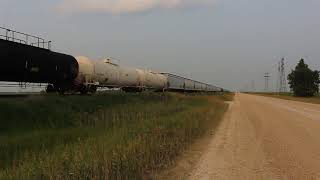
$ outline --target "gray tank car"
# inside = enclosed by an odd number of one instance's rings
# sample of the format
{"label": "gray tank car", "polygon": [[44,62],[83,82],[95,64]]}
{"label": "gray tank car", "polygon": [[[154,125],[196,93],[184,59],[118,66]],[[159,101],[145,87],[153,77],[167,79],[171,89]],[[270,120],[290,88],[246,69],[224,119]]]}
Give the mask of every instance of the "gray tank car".
{"label": "gray tank car", "polygon": [[108,59],[103,60],[99,61],[93,61],[88,58],[80,56],[76,58],[79,64],[79,72],[78,76],[75,81],[75,90],[79,91],[82,93],[95,92],[98,86],[99,87],[120,88],[125,91],[133,91],[137,92],[142,91],[148,89],[157,90],[155,91],[164,90],[167,88],[167,80],[165,76],[159,73],[126,67],[113,63]]}

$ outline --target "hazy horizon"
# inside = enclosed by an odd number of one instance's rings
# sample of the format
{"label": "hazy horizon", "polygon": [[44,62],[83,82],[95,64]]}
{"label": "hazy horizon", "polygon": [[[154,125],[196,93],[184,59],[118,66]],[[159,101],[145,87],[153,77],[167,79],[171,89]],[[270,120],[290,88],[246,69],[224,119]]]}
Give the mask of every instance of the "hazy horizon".
{"label": "hazy horizon", "polygon": [[49,1],[31,0],[22,2],[17,0],[0,0],[0,26],[40,36],[53,41],[53,50],[77,56],[82,55],[95,60],[111,57],[117,60],[123,65],[174,73],[232,90],[238,90],[255,83],[255,89],[260,91],[264,89],[264,80],[263,76],[265,72],[271,73],[270,90],[276,88],[277,64],[282,57],[286,58],[287,73],[296,65],[300,58],[304,58],[312,69],[320,70],[320,56],[318,48],[320,47],[320,1],[316,0],[263,0],[259,1],[249,0],[240,0],[236,1],[226,0],[117,0],[55,0]]}

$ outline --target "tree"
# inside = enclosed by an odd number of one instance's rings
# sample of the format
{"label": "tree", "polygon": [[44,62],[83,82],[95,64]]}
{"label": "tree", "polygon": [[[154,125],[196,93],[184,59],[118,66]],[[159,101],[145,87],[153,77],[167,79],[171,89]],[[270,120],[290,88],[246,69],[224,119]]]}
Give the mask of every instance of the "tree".
{"label": "tree", "polygon": [[294,95],[304,97],[309,97],[313,96],[317,93],[319,92],[320,76],[319,71],[312,71],[304,61],[304,59],[301,59],[295,69],[288,75],[288,79],[290,86],[294,93]]}

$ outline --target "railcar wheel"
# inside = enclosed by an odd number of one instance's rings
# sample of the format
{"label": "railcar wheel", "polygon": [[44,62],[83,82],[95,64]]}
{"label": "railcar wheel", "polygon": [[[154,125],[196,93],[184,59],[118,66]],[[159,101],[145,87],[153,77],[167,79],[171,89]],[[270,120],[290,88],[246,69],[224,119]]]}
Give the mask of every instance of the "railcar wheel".
{"label": "railcar wheel", "polygon": [[64,95],[66,91],[64,88],[60,87],[59,89],[58,87],[58,92],[60,95]]}
{"label": "railcar wheel", "polygon": [[88,88],[90,93],[94,94],[94,92],[95,94],[97,90],[97,86],[91,85],[93,86],[89,86],[89,88]]}
{"label": "railcar wheel", "polygon": [[79,89],[81,90],[79,90],[81,95],[85,95],[88,94],[88,88],[84,85]]}

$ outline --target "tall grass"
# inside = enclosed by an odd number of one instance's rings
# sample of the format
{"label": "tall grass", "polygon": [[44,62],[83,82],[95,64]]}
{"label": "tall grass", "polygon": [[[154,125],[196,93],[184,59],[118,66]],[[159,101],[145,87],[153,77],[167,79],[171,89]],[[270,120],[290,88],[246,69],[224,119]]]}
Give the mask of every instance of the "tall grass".
{"label": "tall grass", "polygon": [[224,101],[224,96],[190,96],[171,94],[123,94],[119,93],[86,97],[68,96],[70,97],[41,96],[28,98],[8,99],[0,100],[1,129],[0,134],[0,179],[141,179],[151,173],[171,164],[179,153],[196,138],[200,136],[209,129],[217,125],[227,107]]}

